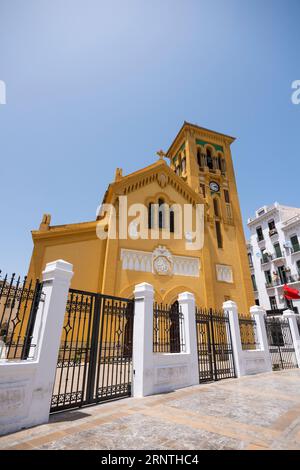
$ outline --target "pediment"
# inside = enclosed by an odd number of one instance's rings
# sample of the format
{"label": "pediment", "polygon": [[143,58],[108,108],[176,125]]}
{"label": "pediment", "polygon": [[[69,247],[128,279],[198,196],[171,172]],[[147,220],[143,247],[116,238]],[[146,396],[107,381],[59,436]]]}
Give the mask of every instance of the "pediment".
{"label": "pediment", "polygon": [[127,195],[154,182],[156,182],[163,190],[170,186],[176,191],[190,204],[204,203],[204,200],[201,195],[193,190],[177,175],[174,172],[163,160],[160,160],[152,165],[122,178],[119,182],[114,183],[110,186],[111,194],[120,195]]}

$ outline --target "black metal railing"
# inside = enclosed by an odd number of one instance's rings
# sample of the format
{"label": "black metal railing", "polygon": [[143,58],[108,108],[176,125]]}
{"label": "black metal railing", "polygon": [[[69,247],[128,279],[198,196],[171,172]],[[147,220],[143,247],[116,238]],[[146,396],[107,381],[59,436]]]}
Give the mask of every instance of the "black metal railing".
{"label": "black metal railing", "polygon": [[[283,314],[289,307],[284,307],[286,308],[276,308],[268,310],[266,310],[266,315],[269,316],[278,316]],[[297,307],[292,307],[291,310],[293,310],[297,315],[299,312]]]}
{"label": "black metal railing", "polygon": [[299,336],[300,334],[300,318],[298,315],[296,318],[298,328]]}
{"label": "black metal railing", "polygon": [[177,301],[172,306],[154,303],[153,314],[153,352],[158,353],[179,353],[185,351],[184,328],[183,315]]}
{"label": "black metal railing", "polygon": [[134,300],[71,289],[70,288],[67,303],[59,351],[51,405],[51,412],[124,397],[131,395],[132,361],[132,345]]}
{"label": "black metal railing", "polygon": [[289,323],[289,319],[281,316],[275,317],[265,317],[265,322],[270,354],[271,356],[273,370],[296,368],[298,367],[295,349]]}
{"label": "black metal railing", "polygon": [[270,281],[266,282],[266,287],[269,288],[283,286],[281,285],[288,284],[298,282],[300,281],[300,276],[299,274],[295,275],[292,275],[286,274],[285,280],[284,278]]}
{"label": "black metal railing", "polygon": [[199,381],[204,382],[235,377],[235,368],[230,327],[229,318],[227,312],[217,311],[212,309],[196,308],[196,327],[198,352],[199,374]]}
{"label": "black metal railing", "polygon": [[37,280],[36,281],[30,280],[26,277],[22,278],[13,274],[9,277],[8,275],[2,276],[0,270],[0,358],[10,360],[24,360],[33,358],[34,353],[36,346],[33,342],[33,331],[39,302],[43,300],[42,291],[42,283]]}
{"label": "black metal railing", "polygon": [[241,341],[243,350],[252,350],[259,349],[260,345],[257,332],[257,328],[256,321],[252,318],[248,316],[239,314],[239,321]]}

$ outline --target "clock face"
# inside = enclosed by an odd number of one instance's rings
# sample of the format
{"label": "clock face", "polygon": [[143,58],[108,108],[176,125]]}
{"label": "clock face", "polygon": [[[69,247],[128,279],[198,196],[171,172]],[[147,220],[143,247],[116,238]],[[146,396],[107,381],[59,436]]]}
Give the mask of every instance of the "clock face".
{"label": "clock face", "polygon": [[215,192],[219,192],[220,188],[218,183],[213,181],[211,182],[210,182],[209,186],[211,191]]}

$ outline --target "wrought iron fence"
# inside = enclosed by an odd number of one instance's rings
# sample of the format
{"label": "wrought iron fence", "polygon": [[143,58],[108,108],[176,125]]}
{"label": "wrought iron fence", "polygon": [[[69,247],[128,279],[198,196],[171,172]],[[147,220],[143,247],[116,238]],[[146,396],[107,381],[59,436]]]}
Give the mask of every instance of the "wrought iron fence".
{"label": "wrought iron fence", "polygon": [[256,321],[250,317],[245,315],[239,314],[239,321],[241,340],[243,350],[252,350],[259,349],[260,345],[257,332],[257,328]]}
{"label": "wrought iron fence", "polygon": [[300,316],[297,316],[296,319],[299,333],[300,336]]}
{"label": "wrought iron fence", "polygon": [[133,319],[134,305],[133,300],[72,289],[69,290],[60,345],[51,406],[52,412],[127,396],[131,395]]}
{"label": "wrought iron fence", "polygon": [[292,335],[288,318],[284,318],[283,316],[265,317],[265,322],[270,354],[271,354],[272,364],[273,370],[296,368],[298,367]]}
{"label": "wrought iron fence", "polygon": [[227,312],[217,311],[212,309],[196,308],[196,324],[198,352],[199,374],[199,381],[204,382],[235,377],[235,368],[229,319]]}
{"label": "wrought iron fence", "polygon": [[186,351],[185,350],[184,329],[183,316],[179,305],[176,301],[172,306],[154,303],[153,316],[153,352],[160,353],[178,353]]}
{"label": "wrought iron fence", "polygon": [[11,277],[6,276],[1,276],[2,271],[0,271],[0,359],[21,359],[23,360],[32,358],[36,345],[32,343],[32,338],[35,320],[39,303],[42,299],[42,284],[38,281],[28,280],[27,277],[22,278],[13,273]]}

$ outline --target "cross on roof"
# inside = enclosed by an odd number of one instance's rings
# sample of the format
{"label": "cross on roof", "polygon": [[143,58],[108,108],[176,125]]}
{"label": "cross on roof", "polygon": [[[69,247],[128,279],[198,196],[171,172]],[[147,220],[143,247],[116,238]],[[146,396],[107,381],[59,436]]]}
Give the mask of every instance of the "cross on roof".
{"label": "cross on roof", "polygon": [[159,157],[161,160],[166,156],[165,152],[162,151],[164,150],[160,150],[155,153],[159,156]]}

